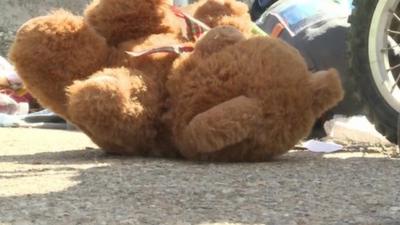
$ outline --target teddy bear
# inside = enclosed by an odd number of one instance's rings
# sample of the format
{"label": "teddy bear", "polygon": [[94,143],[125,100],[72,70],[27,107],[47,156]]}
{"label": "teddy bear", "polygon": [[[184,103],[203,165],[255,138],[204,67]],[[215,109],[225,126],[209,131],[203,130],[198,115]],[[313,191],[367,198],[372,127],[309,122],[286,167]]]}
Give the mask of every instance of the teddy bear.
{"label": "teddy bear", "polygon": [[[338,74],[334,69],[312,73],[308,71],[305,61],[297,51],[281,40],[251,35],[251,22],[246,5],[234,0],[201,0],[185,8],[185,12],[211,28],[196,40],[189,39],[182,26],[183,20],[165,0],[94,0],[87,8],[82,18],[64,10],[58,10],[48,15],[31,19],[20,28],[10,51],[9,56],[28,90],[39,102],[75,125],[86,134],[105,152],[113,154],[165,157],[182,157],[190,160],[211,161],[266,161],[285,153],[310,132],[315,121],[324,112],[338,103],[344,97]],[[176,45],[181,46],[192,46],[191,50],[182,52],[147,51]],[[146,52],[137,56],[127,53]]]}

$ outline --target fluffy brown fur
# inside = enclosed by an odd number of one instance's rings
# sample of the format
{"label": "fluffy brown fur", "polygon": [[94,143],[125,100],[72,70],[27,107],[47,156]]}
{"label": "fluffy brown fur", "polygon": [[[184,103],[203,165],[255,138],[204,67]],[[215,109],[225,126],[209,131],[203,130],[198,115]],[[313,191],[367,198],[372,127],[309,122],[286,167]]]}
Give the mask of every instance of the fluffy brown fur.
{"label": "fluffy brown fur", "polygon": [[179,19],[172,13],[167,4],[168,1],[164,0],[129,0],[94,0],[87,8],[85,11],[85,16],[86,22],[107,39],[109,44],[116,45],[124,41],[146,37],[152,34],[171,33],[176,34],[180,34],[180,26]]}
{"label": "fluffy brown fur", "polygon": [[232,26],[236,28],[246,36],[251,36],[251,21],[250,16],[248,13],[248,8],[246,4],[235,0],[201,0],[187,7],[187,11],[191,13],[196,18],[200,20],[209,26],[213,28],[219,26],[227,25]]}
{"label": "fluffy brown fur", "polygon": [[85,79],[91,74],[102,68],[107,62],[111,52],[104,38],[96,33],[93,28],[84,23],[82,17],[75,16],[68,12],[61,10],[53,12],[49,15],[33,19],[24,24],[19,30],[15,41],[10,51],[9,58],[13,61],[18,72],[27,87],[44,106],[48,106],[57,113],[67,118],[66,110],[66,96],[65,87],[71,85],[74,80]]}
{"label": "fluffy brown fur", "polygon": [[[119,154],[183,157],[196,160],[239,161],[263,161],[286,152],[299,140],[308,134],[316,118],[339,101],[343,95],[338,76],[335,70],[323,71],[311,75],[297,51],[281,41],[263,37],[247,38],[250,27],[250,20],[243,5],[232,0],[202,0],[187,9],[214,28],[196,43],[194,52],[178,56],[174,54],[158,53],[149,56],[131,57],[125,52],[183,43],[184,38],[181,34],[177,20],[171,13],[163,0],[138,1],[134,0],[95,0],[87,9],[84,17],[75,16],[62,10],[28,21],[19,31],[10,53],[11,58],[29,90],[45,106],[50,108],[79,127],[96,143],[107,152]],[[228,24],[235,27],[218,26]]]}
{"label": "fluffy brown fur", "polygon": [[336,70],[322,71],[317,74],[310,74],[303,59],[297,51],[280,40],[276,39],[258,37],[239,41],[205,57],[200,54],[193,54],[176,62],[174,72],[170,78],[168,84],[172,104],[169,119],[175,139],[175,143],[179,146],[185,156],[190,158],[212,160],[256,161],[269,159],[276,155],[280,155],[292,147],[309,133],[315,120],[327,109],[335,105],[344,96]]}

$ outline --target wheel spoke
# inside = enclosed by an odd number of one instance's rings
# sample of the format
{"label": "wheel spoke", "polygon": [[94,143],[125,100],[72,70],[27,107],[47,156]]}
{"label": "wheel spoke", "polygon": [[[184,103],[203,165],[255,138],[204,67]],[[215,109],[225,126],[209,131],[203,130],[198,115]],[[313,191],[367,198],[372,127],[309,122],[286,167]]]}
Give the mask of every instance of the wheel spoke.
{"label": "wheel spoke", "polygon": [[395,49],[396,48],[400,48],[400,43],[398,43],[392,38],[388,35],[389,37],[388,36],[389,42],[389,47],[385,48],[382,48],[381,51],[384,52]]}
{"label": "wheel spoke", "polygon": [[400,31],[390,30],[392,29],[387,29],[388,34],[389,33],[396,34],[400,34]]}
{"label": "wheel spoke", "polygon": [[400,63],[387,69],[385,70],[387,71],[391,71],[395,69],[400,67]]}
{"label": "wheel spoke", "polygon": [[400,80],[400,74],[398,74],[398,75],[393,86],[392,86],[390,90],[390,91],[392,95],[397,85]]}
{"label": "wheel spoke", "polygon": [[393,12],[393,16],[397,19],[398,22],[400,22],[400,17],[395,13],[397,12]]}
{"label": "wheel spoke", "polygon": [[382,48],[381,51],[384,52],[391,50],[397,47],[400,47],[400,44],[397,44],[397,45],[386,48]]}

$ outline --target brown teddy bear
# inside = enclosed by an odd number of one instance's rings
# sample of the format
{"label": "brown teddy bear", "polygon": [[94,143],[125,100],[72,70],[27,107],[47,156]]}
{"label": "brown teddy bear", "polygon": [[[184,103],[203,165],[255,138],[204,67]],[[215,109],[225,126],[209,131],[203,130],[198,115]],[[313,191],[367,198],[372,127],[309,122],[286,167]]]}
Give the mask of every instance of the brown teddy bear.
{"label": "brown teddy bear", "polygon": [[[21,27],[10,52],[10,57],[28,89],[41,103],[76,125],[104,150],[110,153],[148,156],[181,157],[196,160],[231,161],[263,161],[286,152],[309,133],[316,119],[325,111],[342,99],[343,93],[338,75],[335,70],[323,71],[313,74],[309,72],[303,59],[296,50],[279,40],[265,37],[251,37],[251,23],[245,4],[231,0],[202,0],[185,9],[212,29],[195,43],[187,39],[182,27],[182,20],[164,0],[95,0],[86,10],[83,18],[62,10],[56,11],[49,15],[32,19]],[[158,52],[133,56],[126,52],[143,52],[177,44],[181,46],[193,44],[194,51],[181,54]]]}

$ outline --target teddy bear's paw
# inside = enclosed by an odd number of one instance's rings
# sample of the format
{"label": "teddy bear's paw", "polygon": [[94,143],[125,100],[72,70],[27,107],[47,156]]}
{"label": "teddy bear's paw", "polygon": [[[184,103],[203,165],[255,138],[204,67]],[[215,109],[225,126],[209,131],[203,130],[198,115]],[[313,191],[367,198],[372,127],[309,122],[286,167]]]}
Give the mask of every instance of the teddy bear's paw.
{"label": "teddy bear's paw", "polygon": [[[88,79],[83,81],[78,81],[69,87],[68,91],[69,95],[68,108],[68,113],[72,122],[80,127],[83,127],[85,132],[89,134],[96,143],[106,151],[114,153],[129,154],[136,154],[150,145],[156,135],[156,130],[151,126],[154,121],[154,116],[150,115],[147,108],[139,99],[131,95],[136,92],[132,89],[146,88],[137,82],[133,82],[134,76],[133,72],[124,68],[114,68],[112,69],[106,69],[97,73]],[[123,146],[116,149],[112,146]]]}
{"label": "teddy bear's paw", "polygon": [[109,49],[104,39],[95,33],[96,32],[85,24],[82,17],[76,16],[63,10],[58,10],[48,15],[32,19],[25,23],[19,30],[10,51],[9,56],[15,65],[16,69],[31,93],[45,106],[62,115],[66,113],[65,104],[66,100],[65,87],[69,85],[75,80],[85,78],[100,69],[108,59]]}
{"label": "teddy bear's paw", "polygon": [[338,104],[342,100],[344,96],[344,91],[341,83],[340,76],[335,69],[330,69],[326,71],[319,71],[311,75],[312,76],[311,81],[311,86],[314,96],[312,107],[316,116],[318,117],[321,116],[324,112]]}
{"label": "teddy bear's paw", "polygon": [[242,96],[240,96],[220,104],[212,108],[205,112],[199,114],[193,118],[184,130],[181,140],[184,142],[185,151],[195,151],[198,153],[208,153],[220,150],[228,146],[240,143],[251,136],[255,132],[261,120],[262,111],[256,100]]}
{"label": "teddy bear's paw", "polygon": [[106,43],[104,38],[100,36],[90,27],[85,23],[82,17],[73,15],[73,14],[63,10],[57,10],[48,15],[32,19],[25,23],[18,31],[10,52],[10,59],[15,62],[17,69],[21,69],[25,68],[29,71],[39,71],[47,75],[60,76],[65,74],[71,76],[77,76],[81,75],[88,76],[101,68],[107,60],[110,52],[110,50]]}

